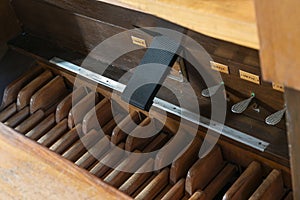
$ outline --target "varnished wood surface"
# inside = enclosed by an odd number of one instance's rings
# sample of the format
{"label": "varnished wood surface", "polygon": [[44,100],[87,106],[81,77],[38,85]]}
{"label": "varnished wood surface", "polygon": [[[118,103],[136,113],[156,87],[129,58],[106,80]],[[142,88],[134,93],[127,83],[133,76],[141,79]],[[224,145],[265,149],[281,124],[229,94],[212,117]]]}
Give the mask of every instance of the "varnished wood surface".
{"label": "varnished wood surface", "polygon": [[284,3],[279,0],[270,1],[268,0],[255,0],[258,29],[261,46],[260,51],[262,70],[265,80],[282,83],[291,88],[300,89],[299,77],[300,73],[299,67],[300,63],[300,58],[298,53],[300,49],[300,37],[299,39],[300,31],[299,27],[300,19],[300,2],[297,0],[291,0]]}
{"label": "varnished wood surface", "polygon": [[300,160],[299,156],[300,146],[300,136],[299,132],[300,127],[299,125],[300,117],[299,113],[300,113],[299,107],[300,97],[300,92],[292,89],[287,89],[285,96],[286,101],[288,110],[286,116],[287,119],[288,133],[289,148],[290,156],[291,169],[293,188],[297,188],[294,192],[293,193],[294,199],[300,199],[300,189],[299,191],[300,185]]}
{"label": "varnished wood surface", "polygon": [[69,162],[63,159],[54,153],[47,150],[33,142],[25,138],[14,131],[0,124],[0,189],[1,187],[0,199],[78,199],[131,199],[92,176],[85,171],[78,168]]}
{"label": "varnished wood surface", "polygon": [[242,0],[238,1],[224,0],[207,1],[203,0],[191,0],[185,1],[175,0],[159,0],[155,1],[149,0],[98,0],[100,1],[152,14],[201,33],[220,39],[236,43],[242,45],[258,49],[259,47],[255,15],[254,4],[252,0]]}

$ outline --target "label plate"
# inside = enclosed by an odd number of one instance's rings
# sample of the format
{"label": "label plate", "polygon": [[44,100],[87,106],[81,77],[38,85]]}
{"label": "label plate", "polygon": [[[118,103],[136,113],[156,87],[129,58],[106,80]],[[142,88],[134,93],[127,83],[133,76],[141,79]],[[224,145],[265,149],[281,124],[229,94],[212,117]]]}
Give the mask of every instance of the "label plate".
{"label": "label plate", "polygon": [[281,92],[284,92],[284,86],[282,84],[274,83],[273,81],[272,85],[273,89]]}
{"label": "label plate", "polygon": [[131,37],[133,44],[137,44],[135,45],[141,46],[146,48],[147,46],[146,41],[143,39],[133,36],[131,36]]}
{"label": "label plate", "polygon": [[227,74],[229,74],[229,67],[226,65],[212,61],[210,61],[211,69]]}
{"label": "label plate", "polygon": [[247,81],[254,83],[259,85],[260,83],[260,77],[257,75],[241,70],[239,70],[240,78]]}

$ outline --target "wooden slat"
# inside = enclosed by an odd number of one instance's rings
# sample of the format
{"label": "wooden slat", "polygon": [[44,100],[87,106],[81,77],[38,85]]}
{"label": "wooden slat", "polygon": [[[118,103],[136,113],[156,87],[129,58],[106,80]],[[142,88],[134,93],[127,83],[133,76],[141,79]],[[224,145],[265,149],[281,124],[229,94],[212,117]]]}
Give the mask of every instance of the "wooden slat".
{"label": "wooden slat", "polygon": [[267,176],[267,177],[263,182],[251,196],[249,199],[250,200],[258,200],[262,199],[267,200],[281,200],[284,194],[284,187],[281,172],[275,169]]}
{"label": "wooden slat", "polygon": [[79,132],[81,131],[81,124],[78,124],[78,125],[69,131],[52,145],[49,149],[54,151],[55,152],[59,154],[61,154],[64,152],[73,144],[79,139],[79,136],[83,133]]}
{"label": "wooden slat", "polygon": [[171,184],[175,184],[180,178],[186,177],[188,171],[193,164],[197,161],[200,148],[202,144],[202,140],[197,137],[195,137],[193,141],[188,148],[177,160],[172,163],[170,173],[170,180]]}
{"label": "wooden slat", "polygon": [[[105,157],[94,166],[90,171],[93,175],[94,174],[99,177],[101,177],[112,167],[109,167],[111,166],[115,166],[122,158],[125,152],[120,149],[124,149],[125,144],[123,143],[121,143],[117,146],[111,146],[111,147]],[[109,166],[108,166],[102,163],[109,163],[107,164],[111,165]]]}
{"label": "wooden slat", "polygon": [[69,111],[71,110],[72,106],[72,104],[76,104],[81,99],[88,93],[84,87],[81,87],[75,90],[61,101],[58,105],[56,109],[56,123],[58,123],[65,118],[68,117]]}
{"label": "wooden slat", "polygon": [[67,132],[67,118],[59,123],[48,132],[41,137],[37,142],[44,146],[49,147],[56,142],[56,140],[60,138],[63,134]]}
{"label": "wooden slat", "polygon": [[53,153],[21,135],[1,124],[0,125],[0,189],[1,187],[0,199],[78,199],[131,199],[92,176],[84,170],[77,167],[63,159],[55,153]]}
{"label": "wooden slat", "polygon": [[169,170],[170,169],[166,168],[160,172],[142,191],[135,197],[135,199],[140,200],[150,200],[154,199],[155,196],[168,184]]}
{"label": "wooden slat", "polygon": [[84,134],[85,133],[86,133],[92,129],[98,129],[101,127],[102,127],[111,120],[113,116],[112,117],[111,105],[110,100],[106,99],[104,99],[99,103],[91,110],[87,113],[83,119],[82,126]]}
{"label": "wooden slat", "polygon": [[154,2],[150,0],[100,0],[100,1],[148,13],[162,18],[175,23],[212,37],[228,41],[253,48],[259,48],[258,38],[255,15],[254,6],[253,1],[249,0],[236,1],[224,0],[207,1],[201,0],[193,0],[185,1],[159,0]]}
{"label": "wooden slat", "polygon": [[0,107],[0,111],[1,110],[5,108],[16,100],[19,92],[22,88],[43,71],[42,70],[40,67],[36,66],[35,66],[26,73],[24,74],[19,78],[10,84],[6,87],[4,92],[2,102]]}
{"label": "wooden slat", "polygon": [[181,179],[162,197],[162,200],[169,200],[176,199],[180,199],[184,196],[185,192],[185,179]]}
{"label": "wooden slat", "polygon": [[214,179],[205,189],[204,191],[206,199],[214,199],[214,198],[223,188],[230,180],[232,180],[237,171],[237,167],[231,164],[227,164],[224,168]]}
{"label": "wooden slat", "polygon": [[68,91],[67,90],[64,80],[61,76],[57,76],[57,77],[53,79],[47,84],[39,90],[31,97],[30,102],[30,112],[33,113],[40,109],[44,110],[45,111],[50,108],[50,107],[56,103],[66,95]]}
{"label": "wooden slat", "polygon": [[123,183],[123,185],[119,187],[119,190],[129,195],[132,195],[147,179],[151,177],[152,173],[152,170],[154,166],[154,160],[151,158],[137,170],[137,172],[130,177],[127,181]]}
{"label": "wooden slat", "polygon": [[215,146],[210,153],[203,158],[199,159],[191,168],[188,172],[186,180],[185,191],[191,195],[197,190],[199,189],[203,190],[205,186],[209,185],[208,184],[222,168],[224,166],[224,162],[221,151],[219,146]]}
{"label": "wooden slat", "polygon": [[164,133],[160,133],[143,151],[144,152],[148,152],[155,151],[161,148],[168,140],[168,135]]}
{"label": "wooden slat", "polygon": [[82,121],[87,113],[98,103],[99,99],[99,95],[96,93],[90,93],[87,95],[79,101],[76,105],[72,107],[71,111],[69,112],[68,119],[68,125],[70,129],[72,128],[79,123],[82,123]]}
{"label": "wooden slat", "polygon": [[36,78],[23,88],[22,89],[18,94],[17,102],[17,106],[18,110],[20,110],[29,105],[30,104],[30,100],[33,94],[48,82],[53,76],[51,71],[48,70],[44,72]]}
{"label": "wooden slat", "polygon": [[182,133],[178,133],[172,138],[171,138],[167,145],[166,145],[161,149],[159,151],[156,156],[155,163],[155,165],[156,169],[160,169],[170,164],[171,163],[187,149],[193,140],[194,138],[195,137],[191,135],[186,132],[180,132]]}
{"label": "wooden slat", "polygon": [[0,122],[4,122],[6,120],[10,117],[17,112],[17,107],[15,103],[12,104],[2,111],[1,110],[0,117]]}
{"label": "wooden slat", "polygon": [[19,132],[24,134],[31,130],[35,126],[44,118],[45,114],[42,110],[39,110],[33,114],[20,124],[14,129]]}
{"label": "wooden slat", "polygon": [[93,130],[92,129],[89,133],[83,136],[73,145],[65,152],[61,155],[70,161],[74,162],[82,156],[87,150],[88,149],[92,147],[96,142],[100,140],[102,136],[97,131]]}
{"label": "wooden slat", "polygon": [[206,196],[204,192],[202,191],[197,191],[187,200],[205,200]]}
{"label": "wooden slat", "polygon": [[[131,133],[131,134],[127,136],[125,145],[125,149],[128,151],[132,151],[136,149],[142,150],[148,144],[155,138],[155,131],[158,131],[155,127],[154,123],[152,123],[152,127],[148,126],[146,129],[144,128],[143,127],[150,123],[151,119],[148,117],[142,121],[139,125],[139,126],[134,129]],[[153,135],[154,136],[145,138],[141,137],[136,137],[142,134],[145,136],[146,135]],[[140,132],[143,131],[143,133]]]}
{"label": "wooden slat", "polygon": [[92,147],[90,148],[88,152],[87,152],[75,162],[75,164],[82,168],[88,169],[89,168],[96,162],[100,160],[104,155],[104,154],[108,152],[110,143],[110,136],[106,136],[108,137],[104,137],[99,141]]}
{"label": "wooden slat", "polygon": [[[132,173],[126,171],[136,171],[145,161],[141,155],[139,150],[136,150],[133,152],[134,154],[130,154],[130,155],[125,157],[123,161],[109,174],[105,177],[104,181],[117,188],[121,186],[132,174]],[[135,155],[135,154],[139,154],[139,156]]]}
{"label": "wooden slat", "polygon": [[4,124],[10,127],[14,127],[21,123],[23,121],[30,115],[30,111],[29,107],[26,107],[24,108],[15,114],[7,120]]}
{"label": "wooden slat", "polygon": [[55,115],[53,114],[51,114],[41,122],[35,127],[27,133],[25,135],[33,140],[37,140],[41,137],[55,125]]}
{"label": "wooden slat", "polygon": [[140,120],[139,112],[133,111],[123,119],[113,131],[111,141],[113,142],[111,143],[117,144],[126,138],[129,133],[138,125],[135,124],[139,124]]}
{"label": "wooden slat", "polygon": [[261,166],[258,162],[253,161],[243,173],[235,182],[226,193],[223,198],[223,200],[237,200],[248,199],[262,181],[262,171]]}
{"label": "wooden slat", "polygon": [[261,45],[260,51],[260,55],[263,75],[265,80],[281,83],[291,88],[300,89],[300,83],[298,78],[300,74],[299,70],[300,60],[298,53],[300,49],[300,37],[299,39],[300,29],[298,28],[300,21],[300,9],[298,0],[291,0],[285,3],[279,0],[270,1],[268,0],[255,0],[255,6],[259,36]]}

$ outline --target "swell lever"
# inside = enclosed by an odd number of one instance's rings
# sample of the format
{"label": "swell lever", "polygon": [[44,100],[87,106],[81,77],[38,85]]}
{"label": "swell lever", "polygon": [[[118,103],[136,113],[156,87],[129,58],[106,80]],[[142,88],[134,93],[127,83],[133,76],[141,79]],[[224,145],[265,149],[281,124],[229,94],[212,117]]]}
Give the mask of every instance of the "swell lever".
{"label": "swell lever", "polygon": [[235,113],[239,114],[244,112],[247,108],[252,100],[255,96],[254,92],[253,94],[252,92],[251,97],[249,97],[249,98],[237,103],[232,106],[231,110],[234,114]]}
{"label": "swell lever", "polygon": [[265,123],[269,125],[272,125],[273,126],[279,123],[283,117],[287,109],[285,106],[283,109],[276,112],[270,115],[265,119]]}

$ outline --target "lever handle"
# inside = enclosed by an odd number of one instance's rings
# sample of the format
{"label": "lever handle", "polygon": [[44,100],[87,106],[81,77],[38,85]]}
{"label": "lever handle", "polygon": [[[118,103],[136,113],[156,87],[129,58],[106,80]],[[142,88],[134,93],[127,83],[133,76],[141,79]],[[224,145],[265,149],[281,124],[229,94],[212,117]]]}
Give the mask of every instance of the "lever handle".
{"label": "lever handle", "polygon": [[244,112],[247,108],[252,100],[255,96],[254,92],[253,94],[252,92],[251,97],[249,97],[249,98],[237,103],[232,106],[231,110],[234,114],[235,113],[239,114]]}
{"label": "lever handle", "polygon": [[224,86],[224,82],[222,82],[219,84],[206,89],[202,90],[202,96],[207,97],[211,97],[216,94],[216,93],[223,84]]}
{"label": "lever handle", "polygon": [[173,66],[177,58],[177,53],[180,49],[180,44],[175,42],[167,37],[165,36],[155,36],[149,48],[146,52],[140,64],[136,69],[135,72],[129,81],[122,95],[122,99],[130,104],[147,111],[149,110],[158,91],[163,81],[166,77],[169,71],[171,66]]}
{"label": "lever handle", "polygon": [[265,119],[265,123],[269,125],[272,125],[273,126],[279,123],[283,117],[283,116],[285,113],[287,109],[286,107],[284,108],[283,109],[276,112],[270,115]]}

